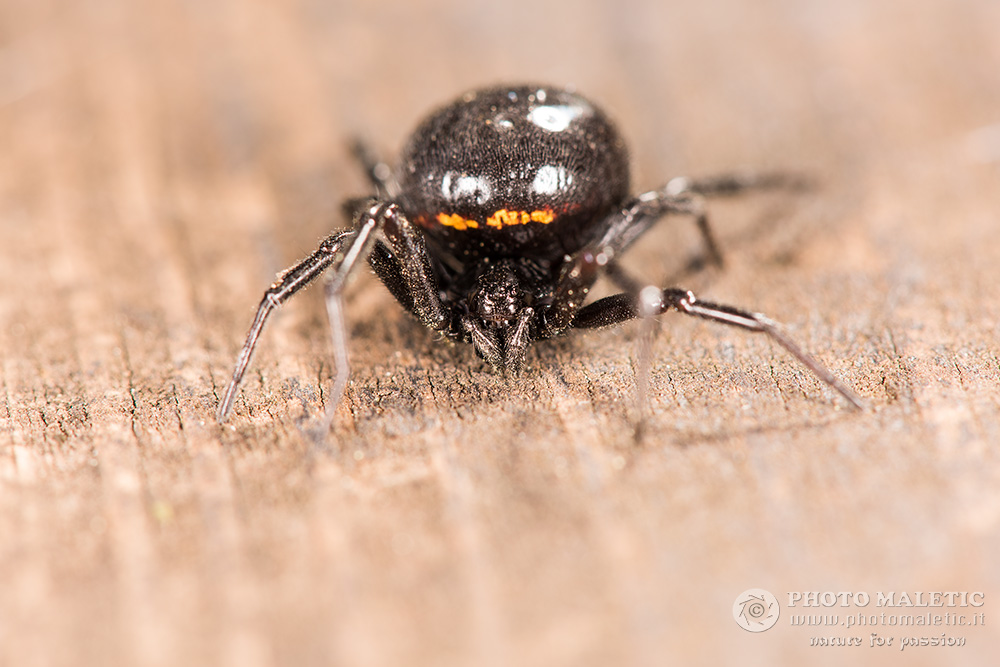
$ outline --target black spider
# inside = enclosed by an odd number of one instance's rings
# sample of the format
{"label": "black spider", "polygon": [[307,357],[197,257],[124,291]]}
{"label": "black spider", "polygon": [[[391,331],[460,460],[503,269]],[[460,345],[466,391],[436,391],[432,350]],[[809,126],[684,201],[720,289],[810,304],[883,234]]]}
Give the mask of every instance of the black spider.
{"label": "black spider", "polygon": [[[350,370],[341,296],[348,276],[365,259],[398,302],[429,328],[455,340],[472,343],[479,355],[497,369],[517,374],[531,341],[559,336],[571,329],[601,327],[673,310],[767,334],[851,403],[860,407],[860,400],[829,371],[787,338],[768,317],[734,307],[704,302],[685,289],[646,287],[628,277],[616,263],[617,258],[664,214],[693,215],[713,263],[722,262],[709,226],[702,196],[732,194],[750,189],[792,185],[794,180],[782,175],[747,175],[698,180],[675,178],[661,189],[630,197],[627,149],[615,127],[600,109],[576,93],[545,86],[511,86],[472,91],[427,117],[411,137],[396,174],[362,148],[356,149],[377,191],[376,197],[349,201],[345,207],[353,213],[353,228],[330,234],[313,254],[284,272],[263,297],[217,414],[220,421],[226,420],[259,336],[272,310],[330,268],[325,297],[332,329],[336,376],[329,400],[330,414],[343,396]],[[626,291],[585,305],[590,289],[602,273]]]}

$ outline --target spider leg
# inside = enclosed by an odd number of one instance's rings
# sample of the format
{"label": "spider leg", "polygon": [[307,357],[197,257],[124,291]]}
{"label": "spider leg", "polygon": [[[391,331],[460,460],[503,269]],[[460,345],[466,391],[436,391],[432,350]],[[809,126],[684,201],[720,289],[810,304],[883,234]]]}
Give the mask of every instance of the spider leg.
{"label": "spider leg", "polygon": [[[434,272],[431,265],[423,234],[397,206],[389,211],[382,228],[382,238],[374,243],[368,256],[369,263],[381,281],[404,309],[416,315],[423,325],[435,331],[444,331],[450,323],[446,309],[442,302]],[[345,203],[345,213],[355,218],[360,210],[370,205],[371,200],[355,199]]]}
{"label": "spider leg", "polygon": [[[766,316],[731,306],[701,301],[690,291],[676,288],[670,288],[661,290],[657,304],[654,300],[652,316],[672,309],[686,314],[764,334],[786,350],[823,382],[842,395],[850,404],[859,409],[864,408],[861,399],[828,369],[806,352],[780,329],[778,324]],[[639,300],[633,295],[623,293],[604,298],[581,309],[573,319],[572,326],[576,328],[594,328],[612,325],[638,317],[648,317],[643,306],[648,299]],[[648,293],[648,288],[640,291],[644,298]]]}
{"label": "spider leg", "polygon": [[350,373],[349,355],[342,297],[347,278],[357,258],[366,256],[377,275],[402,305],[417,316],[426,327],[436,331],[444,330],[450,324],[447,312],[441,301],[425,247],[423,236],[395,204],[383,204],[373,203],[364,215],[374,219],[384,238],[384,242],[373,237],[366,248],[351,259],[351,266],[346,265],[350,252],[345,257],[345,261],[325,284],[325,300],[330,324],[336,374],[328,400],[322,432],[328,431],[333,421],[335,412],[343,396]]}
{"label": "spider leg", "polygon": [[388,211],[382,228],[385,244],[378,242],[369,258],[373,268],[386,286],[408,310],[414,313],[425,327],[435,331],[444,331],[450,324],[449,314],[442,301],[422,232],[412,223],[395,204]]}
{"label": "spider leg", "polygon": [[[396,209],[395,205],[372,201],[367,209],[359,213],[353,230],[336,232],[323,240],[318,248],[309,256],[283,273],[279,278],[265,293],[260,303],[245,342],[239,354],[234,372],[217,412],[217,419],[220,423],[226,420],[232,408],[238,388],[250,363],[256,345],[266,323],[274,310],[332,266],[337,265],[337,269],[330,279],[328,293],[332,291],[339,295],[348,276],[360,258],[367,256],[374,241],[374,233],[383,225],[387,214]],[[341,350],[337,349],[337,341],[346,338],[343,332],[343,321],[340,317],[340,331],[333,334],[335,345],[335,359],[346,358],[346,344],[341,344]],[[337,383],[346,383],[346,379],[341,380],[341,368],[338,367]]]}
{"label": "spider leg", "polygon": [[607,266],[606,275],[629,295],[633,297],[637,315],[641,321],[639,352],[635,370],[635,396],[638,419],[636,425],[636,438],[640,439],[650,407],[649,394],[649,380],[652,363],[652,344],[657,330],[655,317],[662,312],[660,289],[653,285],[643,286],[619,267],[617,263],[612,262]]}
{"label": "spider leg", "polygon": [[723,257],[711,227],[706,202],[707,197],[738,195],[750,191],[782,188],[791,189],[801,189],[808,184],[802,177],[782,172],[746,172],[696,179],[684,177],[674,178],[661,188],[638,195],[607,219],[603,234],[593,246],[603,250],[611,258],[620,254],[662,217],[671,214],[689,215],[693,217],[702,239],[709,261],[716,266],[723,266]]}
{"label": "spider leg", "polygon": [[811,181],[802,175],[788,172],[764,172],[746,171],[699,178],[679,177],[672,179],[665,188],[674,195],[680,195],[686,192],[708,196],[733,196],[754,190],[785,189],[795,191],[804,190],[811,186]]}
{"label": "spider leg", "polygon": [[399,193],[400,188],[392,174],[392,170],[388,164],[380,159],[371,146],[360,138],[356,138],[351,144],[350,148],[353,156],[360,164],[369,180],[376,189],[378,196],[384,198],[395,198]]}
{"label": "spider leg", "polygon": [[680,214],[692,216],[695,220],[710,262],[717,266],[721,266],[723,262],[720,250],[711,228],[703,196],[689,191],[671,192],[669,185],[661,189],[647,192],[639,195],[609,216],[605,224],[603,234],[592,247],[605,252],[610,260],[623,252],[662,217],[669,214]]}

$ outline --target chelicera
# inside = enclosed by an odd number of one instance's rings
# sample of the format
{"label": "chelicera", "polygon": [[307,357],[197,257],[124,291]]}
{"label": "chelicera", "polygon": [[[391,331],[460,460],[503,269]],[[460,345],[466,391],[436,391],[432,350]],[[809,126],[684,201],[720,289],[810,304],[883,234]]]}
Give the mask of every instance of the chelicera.
{"label": "chelicera", "polygon": [[[577,93],[548,86],[503,86],[470,92],[427,117],[411,136],[395,173],[360,146],[357,152],[376,190],[375,196],[346,203],[354,224],[327,237],[312,254],[283,273],[265,292],[218,410],[219,421],[227,419],[263,328],[272,311],[327,270],[326,303],[331,324],[336,375],[329,398],[330,414],[342,397],[349,376],[348,349],[342,303],[343,290],[351,273],[366,260],[397,301],[426,327],[456,341],[471,343],[480,357],[504,373],[515,374],[523,367],[527,347],[534,341],[556,337],[573,330],[610,326],[638,317],[649,318],[671,310],[766,334],[856,407],[861,405],[855,394],[762,315],[736,307],[703,301],[686,289],[647,287],[625,274],[616,260],[658,220],[668,214],[692,216],[698,226],[710,261],[721,265],[721,257],[707,218],[704,197],[793,184],[793,179],[777,174],[730,176],[698,180],[677,177],[660,189],[633,196],[630,192],[627,148],[614,125],[598,107]],[[624,292],[587,303],[588,292],[602,274],[612,279]]]}

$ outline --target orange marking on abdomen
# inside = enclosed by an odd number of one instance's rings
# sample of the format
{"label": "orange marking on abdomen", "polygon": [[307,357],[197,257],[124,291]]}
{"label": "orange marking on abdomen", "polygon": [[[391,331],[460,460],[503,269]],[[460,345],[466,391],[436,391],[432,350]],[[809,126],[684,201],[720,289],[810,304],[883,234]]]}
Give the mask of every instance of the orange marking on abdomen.
{"label": "orange marking on abdomen", "polygon": [[[485,225],[498,230],[508,226],[521,225],[532,223],[550,224],[556,217],[555,213],[547,209],[527,211],[501,209],[496,211],[486,219]],[[439,213],[434,217],[441,225],[461,231],[469,229],[479,229],[480,223],[476,220],[466,218],[458,214]]]}
{"label": "orange marking on abdomen", "polygon": [[479,224],[477,221],[463,218],[461,215],[453,214],[440,213],[435,217],[442,225],[455,228],[456,230],[463,231],[469,228],[478,228]]}
{"label": "orange marking on abdomen", "polygon": [[509,226],[534,222],[545,224],[551,223],[555,216],[550,210],[537,210],[529,212],[525,211],[513,211],[501,209],[497,211],[486,220],[486,225],[499,229],[505,226]]}

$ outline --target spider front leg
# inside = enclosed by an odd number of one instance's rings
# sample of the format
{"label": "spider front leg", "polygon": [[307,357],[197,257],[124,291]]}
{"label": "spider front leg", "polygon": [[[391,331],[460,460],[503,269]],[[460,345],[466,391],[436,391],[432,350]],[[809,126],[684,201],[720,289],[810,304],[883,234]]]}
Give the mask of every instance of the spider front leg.
{"label": "spider front leg", "polygon": [[648,288],[641,291],[641,298],[625,293],[607,297],[589,305],[579,311],[573,320],[572,326],[576,328],[594,328],[612,325],[635,318],[656,315],[672,309],[686,314],[764,334],[786,350],[823,382],[839,393],[855,408],[864,408],[861,399],[828,369],[806,352],[781,330],[776,322],[761,314],[726,305],[700,301],[691,291],[675,288],[662,289],[658,298],[649,298]]}
{"label": "spider front leg", "polygon": [[[374,204],[363,214],[374,218],[384,240],[373,240],[365,254],[376,274],[402,305],[417,316],[425,327],[435,331],[445,330],[449,324],[449,318],[440,297],[425,246],[423,235],[409,220],[396,204]],[[346,388],[350,373],[346,326],[343,311],[342,295],[349,271],[342,266],[326,284],[325,297],[330,326],[336,372],[334,383],[327,401],[327,408],[321,432],[328,431]]]}
{"label": "spider front leg", "polygon": [[[375,233],[383,225],[387,215],[396,208],[394,204],[382,203],[372,200],[366,208],[357,215],[354,230],[336,232],[325,239],[311,255],[281,274],[279,278],[265,293],[260,303],[245,342],[239,354],[233,375],[218,409],[217,418],[220,423],[225,421],[231,411],[238,390],[264,327],[273,311],[327,270],[336,265],[336,270],[329,280],[328,293],[340,294],[348,276],[358,263],[359,259],[366,257],[370,251]],[[343,321],[341,316],[339,323],[341,331],[334,333],[335,355],[338,359],[343,359],[346,368],[346,337],[342,331]],[[338,367],[338,377],[334,387],[347,383]],[[336,348],[340,340],[340,349]]]}

